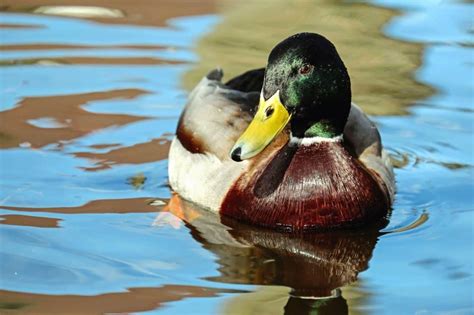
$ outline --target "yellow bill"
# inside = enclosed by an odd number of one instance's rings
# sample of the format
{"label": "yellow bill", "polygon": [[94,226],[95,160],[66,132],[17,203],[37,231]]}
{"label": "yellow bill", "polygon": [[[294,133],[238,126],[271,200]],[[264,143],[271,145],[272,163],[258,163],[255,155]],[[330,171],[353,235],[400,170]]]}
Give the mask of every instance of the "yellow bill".
{"label": "yellow bill", "polygon": [[247,128],[237,141],[231,151],[231,156],[234,161],[241,161],[250,158],[260,153],[283,129],[289,121],[291,116],[281,102],[279,94],[279,90],[272,96],[266,102],[261,94],[258,110],[253,119]]}

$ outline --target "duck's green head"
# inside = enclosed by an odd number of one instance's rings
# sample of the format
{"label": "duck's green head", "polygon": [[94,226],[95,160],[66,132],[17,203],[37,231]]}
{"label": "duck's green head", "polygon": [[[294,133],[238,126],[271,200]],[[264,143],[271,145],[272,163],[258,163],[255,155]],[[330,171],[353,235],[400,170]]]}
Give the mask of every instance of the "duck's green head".
{"label": "duck's green head", "polygon": [[323,36],[312,33],[299,33],[288,38],[280,43],[271,51],[265,72],[265,76],[258,109],[254,118],[247,129],[237,141],[231,152],[232,158],[237,161],[250,158],[261,152],[278,134],[289,122],[292,136],[300,138],[311,137],[331,138],[341,135],[344,129],[351,106],[351,96],[350,79],[346,68],[333,44]]}

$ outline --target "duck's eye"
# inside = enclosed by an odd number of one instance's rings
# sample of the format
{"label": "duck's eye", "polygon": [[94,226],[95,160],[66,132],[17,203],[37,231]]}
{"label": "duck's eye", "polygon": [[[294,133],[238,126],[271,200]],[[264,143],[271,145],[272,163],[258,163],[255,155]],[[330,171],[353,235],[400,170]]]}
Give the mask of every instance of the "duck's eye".
{"label": "duck's eye", "polygon": [[299,68],[299,73],[303,75],[306,74],[307,74],[312,70],[313,66],[308,64],[307,64],[303,65],[303,66]]}
{"label": "duck's eye", "polygon": [[265,114],[266,118],[268,118],[274,113],[274,109],[273,107],[269,107],[265,109]]}

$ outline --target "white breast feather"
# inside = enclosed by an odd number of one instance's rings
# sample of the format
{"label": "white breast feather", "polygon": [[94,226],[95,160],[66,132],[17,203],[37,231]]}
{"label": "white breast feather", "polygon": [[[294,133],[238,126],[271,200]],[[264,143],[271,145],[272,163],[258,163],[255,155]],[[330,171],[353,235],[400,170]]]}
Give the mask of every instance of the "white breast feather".
{"label": "white breast feather", "polygon": [[172,142],[170,149],[169,162],[169,178],[171,187],[180,194],[183,198],[194,202],[213,211],[218,211],[225,195],[231,186],[236,180],[246,169],[249,161],[235,162],[230,159],[222,161],[213,154],[194,154],[186,150],[176,137]]}

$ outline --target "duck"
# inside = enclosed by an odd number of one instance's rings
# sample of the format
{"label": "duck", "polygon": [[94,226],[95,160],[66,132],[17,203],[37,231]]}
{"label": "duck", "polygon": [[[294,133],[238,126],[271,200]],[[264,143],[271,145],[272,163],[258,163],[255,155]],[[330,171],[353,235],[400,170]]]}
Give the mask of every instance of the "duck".
{"label": "duck", "polygon": [[250,70],[226,82],[222,81],[223,69],[212,69],[191,92],[179,119],[175,135],[170,145],[168,164],[169,183],[173,191],[183,199],[205,209],[246,224],[287,232],[304,232],[359,227],[387,218],[394,199],[395,179],[389,155],[383,147],[379,130],[361,108],[352,102],[351,84],[348,71],[334,45],[320,34],[306,32],[293,35],[280,42],[271,50],[265,68]]}

